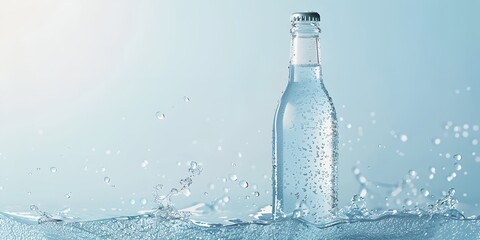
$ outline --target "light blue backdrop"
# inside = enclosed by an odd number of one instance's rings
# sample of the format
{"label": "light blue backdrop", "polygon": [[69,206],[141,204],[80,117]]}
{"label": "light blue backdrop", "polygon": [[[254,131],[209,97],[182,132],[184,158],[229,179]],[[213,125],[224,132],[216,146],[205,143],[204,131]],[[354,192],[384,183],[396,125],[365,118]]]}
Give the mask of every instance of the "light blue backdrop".
{"label": "light blue backdrop", "polygon": [[[289,55],[289,15],[296,11],[317,11],[321,14],[323,78],[341,117],[340,180],[340,205],[345,205],[361,188],[351,169],[356,165],[369,181],[396,184],[413,169],[418,173],[414,188],[427,188],[437,196],[450,187],[456,187],[462,209],[478,214],[475,206],[480,200],[480,194],[475,187],[479,180],[480,164],[475,161],[480,145],[473,145],[474,139],[480,139],[480,132],[473,129],[480,123],[480,14],[480,1],[379,1],[138,1],[51,1],[37,2],[1,1],[0,13],[0,211],[29,211],[30,203],[50,212],[70,207],[72,216],[91,218],[130,214],[153,207],[152,187],[161,182],[166,190],[179,186],[179,180],[188,176],[188,161],[202,163],[203,173],[194,179],[189,197],[183,195],[173,199],[177,206],[184,207],[196,202],[211,202],[229,196],[230,200],[221,209],[235,208],[239,216],[270,204],[271,128],[274,110],[286,84]],[[378,195],[368,201],[370,207],[385,207],[382,196]],[[462,171],[454,170],[453,154],[462,154]],[[435,180],[428,180],[430,166],[436,167]],[[245,189],[237,185],[240,180],[247,180],[251,185]],[[458,176],[450,182],[445,178],[455,171]],[[459,126],[459,138],[455,137],[454,126]],[[229,177],[235,173],[239,180],[232,182]],[[441,138],[439,146],[432,143],[435,138]],[[161,120],[156,117],[158,111],[166,117]],[[448,130],[444,126],[449,120],[453,124]],[[404,142],[399,139],[402,134],[409,138]],[[401,208],[402,203],[391,207]],[[110,183],[103,182],[109,176]]]}

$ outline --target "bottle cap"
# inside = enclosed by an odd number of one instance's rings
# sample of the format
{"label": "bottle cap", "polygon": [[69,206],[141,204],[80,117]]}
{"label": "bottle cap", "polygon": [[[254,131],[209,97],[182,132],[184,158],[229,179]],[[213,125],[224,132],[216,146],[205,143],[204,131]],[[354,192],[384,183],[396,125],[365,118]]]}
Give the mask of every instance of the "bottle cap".
{"label": "bottle cap", "polygon": [[320,21],[320,15],[316,12],[295,12],[297,13],[293,13],[290,18],[291,22],[296,22],[313,21]]}

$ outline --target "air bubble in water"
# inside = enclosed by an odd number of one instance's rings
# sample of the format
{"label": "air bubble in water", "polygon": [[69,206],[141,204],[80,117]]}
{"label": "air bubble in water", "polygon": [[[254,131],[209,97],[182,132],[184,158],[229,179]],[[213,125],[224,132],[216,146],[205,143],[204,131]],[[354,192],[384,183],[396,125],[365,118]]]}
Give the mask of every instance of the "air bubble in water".
{"label": "air bubble in water", "polygon": [[462,159],[462,155],[458,154],[455,154],[454,157],[455,160],[460,161]]}
{"label": "air bubble in water", "polygon": [[104,177],[104,182],[108,184],[109,182],[110,184],[110,180],[111,181],[109,177]]}
{"label": "air bubble in water", "polygon": [[165,119],[165,114],[159,111],[155,113],[157,114],[156,115],[157,119],[161,120]]}
{"label": "air bubble in water", "polygon": [[239,185],[243,188],[247,188],[249,185],[247,181],[243,180],[241,181],[240,181]]}
{"label": "air bubble in water", "polygon": [[407,142],[408,140],[408,136],[404,134],[403,133],[400,137],[400,140],[403,142]]}
{"label": "air bubble in water", "polygon": [[439,145],[441,143],[441,139],[439,138],[435,138],[433,141],[433,142],[435,145]]}
{"label": "air bubble in water", "polygon": [[229,177],[231,181],[237,181],[238,178],[237,175],[233,174],[232,173]]}
{"label": "air bubble in water", "polygon": [[52,173],[56,173],[57,172],[57,168],[55,167],[51,167],[50,170]]}

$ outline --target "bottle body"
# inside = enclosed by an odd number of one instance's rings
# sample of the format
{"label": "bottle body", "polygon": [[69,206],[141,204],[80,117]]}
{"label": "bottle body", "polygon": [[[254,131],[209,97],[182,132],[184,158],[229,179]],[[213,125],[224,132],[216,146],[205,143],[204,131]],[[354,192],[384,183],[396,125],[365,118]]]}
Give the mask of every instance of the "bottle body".
{"label": "bottle body", "polygon": [[[293,214],[294,217],[301,217],[311,222],[318,223],[323,219],[331,215],[337,204],[337,182],[338,136],[336,115],[333,103],[323,83],[321,76],[321,66],[319,61],[292,61],[289,67],[290,77],[287,87],[280,100],[275,114],[273,132],[273,212],[274,218]],[[303,51],[303,46],[293,46]],[[314,42],[318,43],[318,39]]]}

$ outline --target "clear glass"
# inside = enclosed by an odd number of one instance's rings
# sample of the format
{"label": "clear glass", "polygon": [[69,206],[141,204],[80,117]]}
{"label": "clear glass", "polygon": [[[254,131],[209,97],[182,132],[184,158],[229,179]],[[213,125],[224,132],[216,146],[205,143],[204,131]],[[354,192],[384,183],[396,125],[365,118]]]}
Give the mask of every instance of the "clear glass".
{"label": "clear glass", "polygon": [[319,36],[320,30],[316,22],[303,22],[292,24],[292,39],[291,57],[289,69],[289,82],[276,110],[273,129],[273,214],[275,218],[293,214],[315,223],[319,223],[323,219],[330,216],[337,205],[337,170],[338,148],[338,136],[336,114],[333,103],[323,83],[321,71]]}

